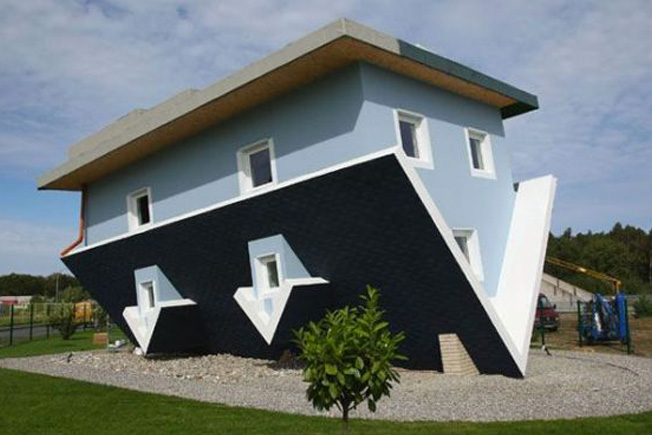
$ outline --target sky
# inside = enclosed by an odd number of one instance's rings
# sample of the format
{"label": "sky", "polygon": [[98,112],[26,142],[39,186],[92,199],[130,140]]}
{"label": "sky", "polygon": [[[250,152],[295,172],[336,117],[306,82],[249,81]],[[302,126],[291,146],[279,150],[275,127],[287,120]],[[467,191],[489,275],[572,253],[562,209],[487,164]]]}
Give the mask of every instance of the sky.
{"label": "sky", "polygon": [[616,221],[649,229],[652,222],[652,1],[431,1],[284,1],[276,0],[198,1],[63,0],[0,1],[0,274],[12,272],[44,274],[65,270],[57,253],[76,238],[79,212],[79,194],[36,190],[35,177],[65,161],[68,147],[135,108],[148,108],[187,88],[203,88],[337,18],[346,17],[412,43],[417,44],[539,96],[540,110],[505,121],[515,181],[553,173],[559,181],[551,229],[557,234],[569,226],[575,231],[608,231]]}

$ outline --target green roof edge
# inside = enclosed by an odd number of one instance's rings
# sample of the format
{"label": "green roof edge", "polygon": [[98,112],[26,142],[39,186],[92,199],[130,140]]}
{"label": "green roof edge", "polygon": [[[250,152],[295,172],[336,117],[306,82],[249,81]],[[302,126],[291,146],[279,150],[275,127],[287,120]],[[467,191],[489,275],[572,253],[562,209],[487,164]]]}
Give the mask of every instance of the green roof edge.
{"label": "green roof edge", "polygon": [[538,109],[538,100],[536,96],[456,62],[414,45],[398,39],[400,55],[466,81],[499,93],[517,101],[518,102],[501,109],[502,118],[505,119]]}

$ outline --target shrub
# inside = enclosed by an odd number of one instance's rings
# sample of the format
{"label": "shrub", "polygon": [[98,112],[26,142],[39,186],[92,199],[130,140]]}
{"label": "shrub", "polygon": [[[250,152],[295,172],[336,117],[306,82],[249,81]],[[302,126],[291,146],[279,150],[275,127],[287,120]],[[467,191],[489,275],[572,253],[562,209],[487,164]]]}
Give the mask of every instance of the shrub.
{"label": "shrub", "polygon": [[392,361],[406,358],[398,353],[398,347],[404,339],[404,333],[394,334],[390,332],[388,323],[382,320],[383,312],[378,305],[379,291],[367,285],[366,295],[360,295],[365,305],[355,308],[346,307],[329,313],[317,323],[310,322],[307,326],[295,332],[297,345],[300,351],[299,358],[306,364],[303,371],[304,381],[308,383],[307,398],[317,410],[329,410],[334,404],[341,411],[343,420],[348,423],[349,411],[366,400],[370,411],[375,412],[378,401],[385,395],[389,396],[394,382],[400,383],[399,375],[392,366]]}
{"label": "shrub", "polygon": [[652,317],[652,300],[646,295],[641,295],[633,304],[633,309],[634,307],[636,317]]}
{"label": "shrub", "polygon": [[85,301],[90,299],[90,295],[81,287],[69,287],[62,291],[60,297],[60,301],[67,303],[75,303]]}
{"label": "shrub", "polygon": [[61,337],[65,340],[70,339],[75,332],[78,326],[75,320],[74,304],[66,304],[58,309],[55,313],[51,314],[49,318],[50,325],[60,331]]}
{"label": "shrub", "polygon": [[101,305],[95,304],[93,308],[92,316],[94,328],[97,331],[105,329],[107,325],[108,314]]}

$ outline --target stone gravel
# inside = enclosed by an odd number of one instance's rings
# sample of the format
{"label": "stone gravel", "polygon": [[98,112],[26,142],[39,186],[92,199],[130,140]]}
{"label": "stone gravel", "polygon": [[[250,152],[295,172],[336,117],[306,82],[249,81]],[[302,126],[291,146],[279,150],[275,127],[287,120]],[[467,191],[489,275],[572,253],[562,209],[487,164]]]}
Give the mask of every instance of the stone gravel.
{"label": "stone gravel", "polygon": [[[465,376],[445,375],[430,371],[400,370],[402,382],[393,389],[392,397],[381,400],[376,414],[368,412],[365,405],[352,413],[352,417],[404,420],[429,420],[498,421],[571,418],[586,416],[603,416],[652,410],[652,359],[628,356],[570,352],[554,352],[551,357],[533,349],[530,356],[526,379],[513,379],[495,375]],[[336,410],[326,414],[315,411],[305,399],[305,385],[301,379],[301,370],[295,367],[283,367],[272,361],[223,355],[146,358],[128,353],[96,352],[74,353],[69,359],[69,354],[0,360],[0,367],[15,369],[149,392],[231,405],[312,415],[337,415]]]}

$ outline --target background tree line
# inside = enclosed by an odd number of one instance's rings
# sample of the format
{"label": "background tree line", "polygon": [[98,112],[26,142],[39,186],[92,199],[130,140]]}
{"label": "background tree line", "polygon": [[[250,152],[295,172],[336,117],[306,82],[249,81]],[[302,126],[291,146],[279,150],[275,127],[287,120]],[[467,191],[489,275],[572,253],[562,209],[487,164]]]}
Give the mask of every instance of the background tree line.
{"label": "background tree line", "polygon": [[90,299],[90,296],[86,293],[77,279],[71,275],[60,273],[56,273],[46,276],[37,276],[26,274],[19,274],[14,273],[0,276],[0,296],[11,296],[34,295],[37,299],[54,300],[58,289],[60,301],[75,302],[83,300]]}
{"label": "background tree line", "polygon": [[[611,231],[595,233],[591,232],[572,234],[570,227],[559,236],[550,235],[548,245],[547,255],[551,256],[602,272],[619,279],[623,282],[624,291],[631,294],[636,293],[652,293],[652,228],[648,233],[640,228],[627,225],[623,227],[620,223],[616,223]],[[590,291],[607,293],[611,292],[611,287],[585,275],[574,272],[546,263],[545,272]]]}

